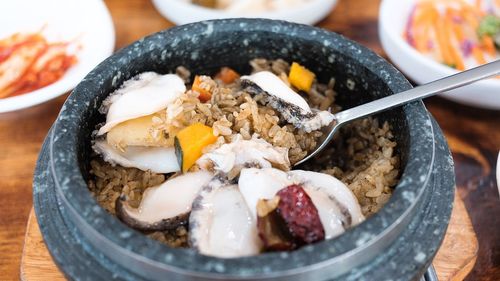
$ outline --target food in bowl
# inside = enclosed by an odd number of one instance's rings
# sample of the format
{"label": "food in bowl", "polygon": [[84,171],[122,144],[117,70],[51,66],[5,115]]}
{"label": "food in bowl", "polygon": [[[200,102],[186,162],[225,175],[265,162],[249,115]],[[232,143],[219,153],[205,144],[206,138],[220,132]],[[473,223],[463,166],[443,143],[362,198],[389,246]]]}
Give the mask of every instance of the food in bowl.
{"label": "food in bowl", "polygon": [[45,37],[41,31],[32,33],[16,33],[6,38],[0,39],[0,98],[4,98],[24,94],[41,88],[51,84],[59,80],[77,61],[76,53],[77,49],[75,42],[49,42]]}
{"label": "food in bowl", "polygon": [[421,53],[435,60],[458,70],[463,70],[499,59],[500,41],[500,1],[463,1],[459,0],[447,1],[425,1],[417,1],[411,11],[404,34],[405,41]]}
{"label": "food in bowl", "polygon": [[101,206],[130,226],[173,247],[191,247],[206,255],[228,258],[255,255],[265,251],[292,250],[308,244],[336,237],[379,210],[390,197],[399,175],[399,158],[394,151],[396,145],[388,123],[381,124],[374,118],[363,119],[345,127],[339,140],[304,170],[293,170],[293,165],[314,149],[322,134],[321,129],[333,120],[332,113],[341,109],[335,103],[334,78],[326,84],[318,83],[313,72],[297,63],[290,64],[282,60],[253,59],[250,63],[254,72],[244,76],[225,66],[215,76],[195,75],[192,80],[190,72],[179,66],[175,74],[142,73],[126,82],[103,102],[101,113],[106,114],[106,122],[96,130],[93,136],[93,149],[97,153],[91,162],[93,178],[89,183],[89,188]]}

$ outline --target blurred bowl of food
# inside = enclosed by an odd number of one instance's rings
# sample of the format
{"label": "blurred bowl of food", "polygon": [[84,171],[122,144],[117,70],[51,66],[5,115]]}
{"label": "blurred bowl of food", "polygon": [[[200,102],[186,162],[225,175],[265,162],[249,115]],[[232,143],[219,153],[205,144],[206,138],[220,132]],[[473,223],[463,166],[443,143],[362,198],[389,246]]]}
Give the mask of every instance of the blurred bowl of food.
{"label": "blurred bowl of food", "polygon": [[204,20],[234,18],[264,18],[282,20],[311,25],[318,22],[329,14],[338,0],[242,0],[152,0],[155,7],[162,15],[176,24],[185,24]]}
{"label": "blurred bowl of food", "polygon": [[[423,84],[487,62],[499,59],[500,33],[500,8],[495,1],[425,1],[408,0],[384,0],[380,6],[379,34],[384,50],[393,63],[412,80],[419,84]],[[500,81],[497,77],[475,83],[471,85],[442,94],[445,98],[469,105],[491,109],[500,109]]]}
{"label": "blurred bowl of food", "polygon": [[[84,1],[65,1],[57,0],[43,1],[24,0],[4,2],[0,11],[0,112],[4,112],[16,110],[39,104],[59,96],[69,91],[77,85],[90,70],[113,52],[115,39],[113,23],[110,15],[104,3],[98,0]],[[95,20],[89,21],[89,17]]]}

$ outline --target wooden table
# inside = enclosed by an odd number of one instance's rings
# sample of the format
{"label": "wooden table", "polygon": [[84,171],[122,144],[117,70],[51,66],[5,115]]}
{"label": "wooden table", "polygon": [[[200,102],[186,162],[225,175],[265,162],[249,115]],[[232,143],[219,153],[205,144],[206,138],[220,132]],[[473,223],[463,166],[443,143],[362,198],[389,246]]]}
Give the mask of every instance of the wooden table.
{"label": "wooden table", "polygon": [[[439,98],[431,98],[426,101],[428,108],[435,117],[444,131],[453,152],[457,175],[458,194],[464,201],[479,241],[479,253],[474,269],[466,280],[498,280],[500,273],[500,206],[495,178],[495,164],[500,145],[500,112],[482,110],[464,106]],[[26,110],[0,115],[0,280],[19,280],[19,270],[26,224],[32,203],[31,185],[35,162],[42,142],[50,126],[56,117],[66,96]],[[336,8],[319,26],[342,34],[365,45],[384,56],[377,34],[377,22],[379,1],[371,0],[340,0]],[[116,47],[121,48],[145,35],[173,26],[170,22],[162,18],[154,9],[149,0],[106,0],[113,17],[117,36]],[[457,248],[456,255],[460,255],[461,251]]]}

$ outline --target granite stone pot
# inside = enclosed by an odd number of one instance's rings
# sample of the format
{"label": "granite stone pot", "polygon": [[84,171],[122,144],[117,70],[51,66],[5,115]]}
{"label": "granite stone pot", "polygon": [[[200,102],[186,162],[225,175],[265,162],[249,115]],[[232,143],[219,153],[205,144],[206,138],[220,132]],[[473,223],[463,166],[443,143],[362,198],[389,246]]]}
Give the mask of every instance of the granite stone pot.
{"label": "granite stone pot", "polygon": [[99,206],[88,191],[86,183],[89,178],[90,134],[104,118],[97,110],[105,97],[128,79],[143,71],[173,72],[177,66],[184,65],[194,73],[212,74],[222,66],[230,66],[242,73],[249,71],[248,61],[257,57],[298,61],[316,73],[322,83],[335,76],[339,104],[346,108],[411,88],[410,84],[395,68],[369,50],[339,35],[312,27],[271,20],[230,19],[210,21],[176,27],[144,38],[121,50],[96,67],[76,88],[65,103],[46,140],[39,159],[34,181],[34,199],[36,211],[44,238],[55,260],[67,276],[75,279],[106,280],[112,278],[134,280],[202,280],[225,279],[270,280],[326,280],[337,278],[351,280],[371,280],[380,279],[407,280],[419,278],[430,263],[444,235],[450,217],[454,188],[454,177],[451,157],[441,132],[421,102],[415,102],[379,115],[380,119],[388,121],[393,127],[402,164],[402,175],[391,199],[379,213],[337,238],[304,247],[294,252],[268,253],[252,257],[233,259],[223,259],[201,255],[190,249],[173,249],[159,243],[126,226]]}

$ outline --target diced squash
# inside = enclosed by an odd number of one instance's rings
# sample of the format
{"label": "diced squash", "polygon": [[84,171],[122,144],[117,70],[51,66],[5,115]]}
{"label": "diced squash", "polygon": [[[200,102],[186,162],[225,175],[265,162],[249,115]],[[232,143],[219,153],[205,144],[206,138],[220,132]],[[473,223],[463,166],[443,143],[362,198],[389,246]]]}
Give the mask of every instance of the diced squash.
{"label": "diced squash", "polygon": [[198,159],[202,154],[203,148],[215,142],[217,138],[213,133],[213,129],[207,126],[200,123],[195,123],[179,131],[175,137],[174,143],[175,147],[176,155],[183,173],[186,172]]}
{"label": "diced squash", "polygon": [[217,75],[216,78],[220,79],[223,83],[228,84],[230,84],[240,77],[240,76],[237,72],[232,69],[228,67],[222,67],[220,71]]}
{"label": "diced squash", "polygon": [[310,91],[312,84],[315,78],[315,74],[306,68],[295,62],[293,62],[289,73],[289,77],[288,78],[290,83],[296,88],[303,91],[308,92]]}
{"label": "diced squash", "polygon": [[211,93],[208,89],[202,87],[201,84],[202,83],[201,76],[196,75],[192,85],[192,89],[200,94],[199,97],[198,97],[201,102],[205,102],[209,100],[210,100],[212,94]]}
{"label": "diced squash", "polygon": [[163,146],[167,145],[167,140],[164,134],[161,133],[153,135],[153,122],[152,120],[155,115],[153,114],[125,121],[112,128],[107,134],[106,138],[108,143],[109,144],[117,148],[124,148],[128,146]]}

